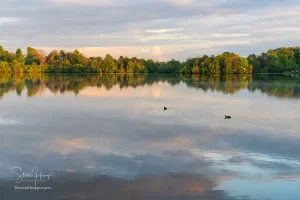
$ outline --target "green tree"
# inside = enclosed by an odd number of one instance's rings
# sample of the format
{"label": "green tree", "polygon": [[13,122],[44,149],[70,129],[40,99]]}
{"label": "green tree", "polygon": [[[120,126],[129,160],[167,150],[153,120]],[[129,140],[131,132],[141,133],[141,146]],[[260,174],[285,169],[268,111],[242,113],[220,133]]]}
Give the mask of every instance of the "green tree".
{"label": "green tree", "polygon": [[0,46],[0,61],[6,61],[7,59],[7,54],[5,50],[4,50],[2,46]]}
{"label": "green tree", "polygon": [[220,64],[218,59],[216,58],[214,58],[213,62],[210,63],[208,67],[208,73],[211,74],[218,74],[222,73],[220,71]]}
{"label": "green tree", "polygon": [[251,73],[252,73],[252,65],[249,65],[248,60],[245,58],[239,58],[240,60],[240,67],[239,65],[240,70],[239,71],[244,74]]}
{"label": "green tree", "polygon": [[136,68],[135,64],[136,65],[131,59],[128,63],[126,71],[128,73],[134,73],[134,69]]}
{"label": "green tree", "polygon": [[25,63],[26,65],[30,65],[34,63],[38,63],[39,55],[38,51],[35,49],[31,47],[27,47],[27,55],[25,59]]}
{"label": "green tree", "polygon": [[67,60],[67,54],[64,50],[60,50],[59,55],[59,60],[63,60],[63,61]]}
{"label": "green tree", "polygon": [[118,73],[125,73],[125,62],[123,56],[120,56],[120,57],[117,62],[117,69]]}
{"label": "green tree", "polygon": [[25,64],[25,58],[21,50],[22,49],[17,49],[16,54],[16,61],[21,64]]}
{"label": "green tree", "polygon": [[190,69],[186,66],[185,66],[180,70],[180,74],[190,74],[191,73]]}
{"label": "green tree", "polygon": [[248,61],[249,64],[252,65],[255,70],[257,70],[258,73],[259,71],[260,73],[261,69],[260,63],[256,55],[255,54],[251,54],[253,55],[250,55],[247,57]]}
{"label": "green tree", "polygon": [[146,67],[150,73],[156,73],[157,71],[156,72],[157,67],[156,63],[151,59],[148,59],[145,64],[146,66]]}
{"label": "green tree", "polygon": [[67,54],[68,59],[71,64],[71,65],[82,64],[83,64],[83,63],[85,59],[85,58],[81,52],[80,53],[77,49],[75,50],[71,53],[71,52]]}
{"label": "green tree", "polygon": [[113,57],[111,55],[107,54],[106,55],[103,61],[104,74],[105,73],[114,73],[116,70],[116,64]]}

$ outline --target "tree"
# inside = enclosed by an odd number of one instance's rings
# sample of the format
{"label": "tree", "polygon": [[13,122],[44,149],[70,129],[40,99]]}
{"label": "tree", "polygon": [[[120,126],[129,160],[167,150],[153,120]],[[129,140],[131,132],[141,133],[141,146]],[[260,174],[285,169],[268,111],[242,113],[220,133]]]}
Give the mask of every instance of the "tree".
{"label": "tree", "polygon": [[75,50],[71,53],[67,53],[68,60],[69,60],[72,65],[80,64],[84,64],[83,63],[85,59],[85,58],[81,52],[80,53],[77,49]]}
{"label": "tree", "polygon": [[146,67],[150,73],[156,73],[157,71],[156,72],[157,67],[156,63],[151,59],[148,59],[145,64]]}
{"label": "tree", "polygon": [[117,69],[119,73],[125,73],[125,62],[123,56],[120,56],[120,57],[117,62]]}
{"label": "tree", "polygon": [[203,74],[207,74],[208,72],[208,68],[211,61],[209,57],[206,55],[204,55],[200,60],[200,73]]}
{"label": "tree", "polygon": [[239,71],[244,74],[251,73],[252,73],[252,65],[249,65],[248,60],[245,58],[239,58],[240,60],[240,69]]}
{"label": "tree", "polygon": [[226,54],[225,56],[224,54],[225,58],[224,63],[225,65],[223,73],[225,74],[229,74],[233,72],[232,68],[233,60],[232,56],[230,54]]}
{"label": "tree", "polygon": [[126,71],[128,73],[134,73],[135,65],[136,65],[131,59],[128,63]]}
{"label": "tree", "polygon": [[67,58],[67,53],[63,50],[62,49],[59,53],[59,59],[65,61]]}
{"label": "tree", "polygon": [[7,57],[6,56],[6,51],[2,48],[4,47],[0,46],[0,61],[6,61]]}
{"label": "tree", "polygon": [[248,61],[249,64],[253,66],[254,69],[259,69],[259,71],[261,67],[258,59],[256,55],[255,54],[251,54],[253,55],[250,55],[247,57]]}
{"label": "tree", "polygon": [[52,64],[54,62],[52,61],[59,60],[60,56],[58,51],[56,50],[54,50],[50,52],[46,59],[46,60],[48,64]]}
{"label": "tree", "polygon": [[192,72],[187,68],[189,67],[185,66],[180,70],[180,74],[189,74]]}
{"label": "tree", "polygon": [[106,55],[103,61],[104,73],[114,73],[116,70],[116,62],[115,64],[114,59],[111,55],[107,54]]}
{"label": "tree", "polygon": [[180,62],[174,59],[171,59],[171,60],[167,62],[167,65],[169,69],[170,73],[172,73],[179,72],[180,68]]}
{"label": "tree", "polygon": [[31,47],[27,47],[27,55],[25,59],[25,64],[28,65],[32,65],[34,63],[38,63],[39,55],[38,51],[35,49]]}
{"label": "tree", "polygon": [[199,60],[197,60],[199,59],[195,60],[194,64],[191,70],[192,73],[195,74],[200,74],[200,69],[198,65],[199,65]]}
{"label": "tree", "polygon": [[294,53],[292,49],[290,48],[283,47],[281,48],[280,48],[276,51],[278,51],[278,54],[282,54],[287,56],[288,58],[292,58],[294,55]]}
{"label": "tree", "polygon": [[41,49],[38,49],[37,52],[38,52],[37,63],[38,64],[40,65],[45,64],[46,60],[45,51]]}
{"label": "tree", "polygon": [[210,63],[208,67],[208,73],[211,74],[218,74],[222,73],[220,71],[220,66],[219,59],[215,58],[214,57],[213,62]]}
{"label": "tree", "polygon": [[22,49],[17,49],[16,54],[16,61],[21,64],[25,64],[25,58],[21,50]]}
{"label": "tree", "polygon": [[30,73],[53,72],[58,72],[65,73],[69,72],[80,73],[117,73],[172,73],[199,74],[203,75],[212,74],[228,74],[235,73],[239,74],[257,72],[274,72],[297,71],[300,67],[300,47],[271,49],[257,56],[253,54],[245,58],[241,57],[235,53],[225,52],[216,56],[213,55],[209,56],[205,55],[201,57],[189,58],[183,63],[173,59],[167,62],[163,62],[141,59],[135,57],[131,58],[120,56],[118,60],[114,59],[111,55],[107,54],[103,60],[101,57],[92,57],[88,58],[76,49],[72,52],[67,53],[63,50],[53,50],[46,57],[44,51],[40,49],[35,49],[31,47],[27,47],[27,54],[25,59],[21,49],[17,49],[16,53],[12,53],[5,50],[0,45],[0,50],[1,72],[12,72],[19,73],[26,72]]}
{"label": "tree", "polygon": [[194,66],[191,70],[192,73],[195,74],[200,74],[200,70],[198,66]]}
{"label": "tree", "polygon": [[102,73],[102,69],[103,61],[101,57],[96,57],[98,58],[90,58],[90,62],[89,67],[91,67],[91,69],[95,72]]}
{"label": "tree", "polygon": [[24,73],[25,68],[24,64],[16,60],[14,62],[13,60],[12,66],[14,74],[15,73]]}
{"label": "tree", "polygon": [[277,52],[271,49],[271,51],[270,49],[267,53],[268,58],[271,59],[278,59],[278,57]]}
{"label": "tree", "polygon": [[37,50],[31,47],[27,47],[27,57],[30,58],[37,60],[39,56],[39,54]]}
{"label": "tree", "polygon": [[12,71],[9,65],[10,64],[5,61],[0,61],[0,72],[5,73],[11,73]]}

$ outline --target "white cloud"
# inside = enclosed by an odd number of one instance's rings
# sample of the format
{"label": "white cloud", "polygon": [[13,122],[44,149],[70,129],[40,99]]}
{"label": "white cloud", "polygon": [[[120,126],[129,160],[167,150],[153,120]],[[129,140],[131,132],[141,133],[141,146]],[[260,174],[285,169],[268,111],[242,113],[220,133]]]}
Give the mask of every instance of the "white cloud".
{"label": "white cloud", "polygon": [[204,0],[198,1],[200,0],[154,0],[157,1],[161,1],[171,4],[169,5],[174,5],[180,7],[180,6],[182,7],[189,6],[187,7],[194,6],[200,6],[198,5],[205,6],[209,6],[215,3],[215,0],[207,1],[209,0]]}
{"label": "white cloud", "polygon": [[183,30],[180,28],[176,28],[178,29],[157,29],[149,30],[145,30],[145,32],[152,33],[160,33],[175,32]]}
{"label": "white cloud", "polygon": [[97,5],[106,6],[115,5],[116,2],[109,0],[48,0],[52,3],[58,4],[61,5],[71,5],[69,4],[76,5]]}
{"label": "white cloud", "polygon": [[9,23],[18,21],[18,19],[16,18],[10,18],[0,17],[0,25],[3,23]]}
{"label": "white cloud", "polygon": [[[153,56],[153,59],[164,58],[162,59],[172,58],[184,60],[188,57],[197,55],[222,53],[224,51],[234,51],[244,56],[252,53],[256,53],[281,46],[294,46],[300,43],[300,31],[299,27],[300,13],[300,4],[295,0],[288,0],[284,3],[280,1],[241,1],[231,0],[227,1],[207,0],[130,0],[126,1],[114,0],[29,0],[25,6],[15,3],[17,1],[5,1],[0,8],[0,26],[4,31],[0,34],[2,42],[8,50],[13,51],[17,48],[25,49],[27,46],[57,48],[72,50],[76,48],[82,49],[89,55],[110,53],[116,57],[121,55],[134,56]],[[157,50],[153,51],[155,46],[159,46],[160,50],[158,55]]]}
{"label": "white cloud", "polygon": [[7,119],[0,117],[0,126],[13,125],[18,123],[14,120]]}

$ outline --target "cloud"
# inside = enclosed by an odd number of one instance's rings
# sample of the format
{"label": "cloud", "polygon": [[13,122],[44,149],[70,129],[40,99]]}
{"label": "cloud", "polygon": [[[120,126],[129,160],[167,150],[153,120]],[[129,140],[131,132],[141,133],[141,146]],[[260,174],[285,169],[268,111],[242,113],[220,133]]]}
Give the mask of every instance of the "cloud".
{"label": "cloud", "polygon": [[0,17],[0,24],[3,23],[8,23],[15,22],[19,19],[15,18],[10,18]]}
{"label": "cloud", "polygon": [[145,30],[145,32],[152,33],[163,33],[172,32],[176,32],[181,30],[183,29],[179,28],[177,29],[157,29],[149,30]]}
{"label": "cloud", "polygon": [[0,116],[0,126],[12,125],[17,124],[19,123],[15,120],[9,119],[4,118]]}
{"label": "cloud", "polygon": [[[243,1],[231,0],[221,1],[213,0],[209,1],[187,0],[147,0],[143,1],[131,0],[126,1],[114,0],[110,1],[104,0],[99,1],[93,0],[28,0],[25,5],[19,0],[3,0],[0,10],[0,26],[4,31],[0,33],[1,41],[9,51],[13,51],[17,48],[25,49],[27,46],[72,49],[79,48],[88,49],[85,54],[94,56],[102,48],[117,57],[128,52],[128,55],[151,57],[155,59],[168,59],[172,58],[183,60],[191,56],[199,56],[204,54],[221,53],[225,51],[234,51],[244,56],[249,54],[269,50],[267,49],[290,45],[294,46],[300,42],[298,23],[300,19],[300,6],[297,0],[277,1],[267,1],[249,0]],[[161,47],[160,55],[152,54],[150,48]]]}
{"label": "cloud", "polygon": [[60,5],[82,5],[99,6],[110,6],[115,5],[116,1],[110,0],[49,0],[50,3],[54,3]]}

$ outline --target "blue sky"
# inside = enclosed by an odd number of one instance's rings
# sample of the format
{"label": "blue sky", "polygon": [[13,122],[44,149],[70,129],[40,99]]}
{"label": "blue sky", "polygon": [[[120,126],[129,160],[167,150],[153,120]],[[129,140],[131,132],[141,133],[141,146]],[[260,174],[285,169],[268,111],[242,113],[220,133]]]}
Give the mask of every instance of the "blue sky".
{"label": "blue sky", "polygon": [[222,53],[226,51],[233,51],[243,56],[253,53],[258,53],[282,46],[298,46],[300,41],[300,2],[296,0],[242,0],[129,0],[125,1],[117,0],[2,0],[0,10],[0,45],[11,51],[20,48],[24,49],[28,46],[44,49],[48,52],[54,49],[64,49],[71,51],[77,48],[88,56],[102,56],[109,53],[116,57],[122,55],[132,57],[152,58],[156,60],[167,60],[173,58],[180,60],[184,60],[189,57]]}

